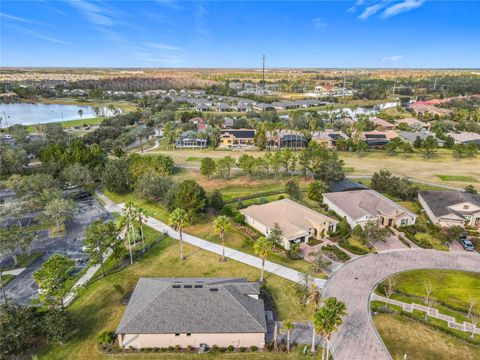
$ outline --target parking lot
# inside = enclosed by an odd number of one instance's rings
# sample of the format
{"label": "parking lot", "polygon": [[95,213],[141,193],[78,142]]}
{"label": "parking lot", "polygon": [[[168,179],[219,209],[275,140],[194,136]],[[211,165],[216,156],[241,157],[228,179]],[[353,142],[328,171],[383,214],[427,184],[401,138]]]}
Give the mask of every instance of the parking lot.
{"label": "parking lot", "polygon": [[[13,299],[20,304],[30,304],[38,295],[38,288],[33,278],[33,272],[39,268],[45,260],[54,254],[58,254],[66,256],[74,260],[77,266],[75,273],[80,272],[87,265],[88,260],[85,254],[82,250],[84,233],[85,228],[97,219],[101,219],[105,220],[112,219],[112,215],[103,209],[103,207],[97,202],[95,198],[91,197],[78,202],[78,211],[74,218],[66,224],[68,231],[67,236],[56,238],[50,238],[47,231],[39,231],[38,238],[34,243],[32,249],[33,252],[38,251],[43,253],[43,256],[38,259],[30,266],[8,283],[5,288],[7,296]],[[4,259],[1,263],[5,266],[10,259]]]}

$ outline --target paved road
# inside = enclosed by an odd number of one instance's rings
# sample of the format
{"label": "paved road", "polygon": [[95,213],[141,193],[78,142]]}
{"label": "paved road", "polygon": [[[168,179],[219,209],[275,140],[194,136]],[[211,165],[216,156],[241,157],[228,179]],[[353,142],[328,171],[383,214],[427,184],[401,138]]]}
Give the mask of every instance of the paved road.
{"label": "paved road", "polygon": [[[301,273],[297,271],[281,265],[267,261],[265,262],[265,271],[269,272],[292,281],[297,282],[299,281]],[[226,247],[225,248],[225,256],[229,258],[254,267],[261,269],[262,266],[260,258],[248,254]],[[183,241],[190,244],[208,251],[221,255],[222,253],[222,246],[185,233],[183,235]],[[172,228],[160,221],[151,217],[147,217],[145,223],[147,225],[160,232],[164,232],[167,231],[169,236],[176,239],[179,239],[179,233],[173,230]],[[96,194],[105,204],[105,208],[111,212],[121,212],[122,204],[115,204],[107,197],[100,192],[98,190]],[[315,278],[315,281],[318,286],[322,288],[325,286],[326,280]]]}
{"label": "paved road", "polygon": [[476,253],[447,252],[419,249],[409,249],[373,254],[358,258],[347,263],[331,275],[325,290],[325,296],[334,296],[346,303],[348,314],[338,333],[332,338],[332,352],[336,360],[382,360],[391,358],[374,327],[369,310],[369,302],[370,296],[375,286],[386,277],[399,272],[419,268],[453,269],[480,272],[480,255]]}

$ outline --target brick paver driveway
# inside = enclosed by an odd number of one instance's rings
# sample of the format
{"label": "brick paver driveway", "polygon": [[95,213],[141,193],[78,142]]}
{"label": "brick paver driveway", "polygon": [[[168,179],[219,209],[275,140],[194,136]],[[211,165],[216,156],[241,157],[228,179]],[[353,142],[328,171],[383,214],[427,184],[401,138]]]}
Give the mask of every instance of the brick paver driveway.
{"label": "brick paver driveway", "polygon": [[390,275],[402,271],[420,268],[454,269],[480,272],[480,255],[476,253],[458,252],[444,252],[432,250],[414,249],[416,250],[401,250],[370,255],[358,258],[344,265],[332,274],[325,291],[325,296],[334,296],[346,303],[348,314],[342,326],[332,340],[332,352],[336,360],[382,360],[391,358],[388,352],[379,337],[372,322],[369,310],[369,299],[375,285]]}

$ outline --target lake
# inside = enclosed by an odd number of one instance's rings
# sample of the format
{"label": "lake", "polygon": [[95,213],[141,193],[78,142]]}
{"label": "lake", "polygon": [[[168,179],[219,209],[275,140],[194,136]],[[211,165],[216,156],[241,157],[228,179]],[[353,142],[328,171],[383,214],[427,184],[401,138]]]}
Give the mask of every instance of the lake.
{"label": "lake", "polygon": [[[56,122],[80,119],[79,110],[83,110],[82,118],[84,119],[97,117],[93,107],[89,106],[54,104],[28,103],[0,103],[0,116],[1,118],[0,127],[7,127],[16,124],[30,125],[34,124]],[[109,116],[113,115],[111,111],[104,107],[100,107],[100,116]]]}

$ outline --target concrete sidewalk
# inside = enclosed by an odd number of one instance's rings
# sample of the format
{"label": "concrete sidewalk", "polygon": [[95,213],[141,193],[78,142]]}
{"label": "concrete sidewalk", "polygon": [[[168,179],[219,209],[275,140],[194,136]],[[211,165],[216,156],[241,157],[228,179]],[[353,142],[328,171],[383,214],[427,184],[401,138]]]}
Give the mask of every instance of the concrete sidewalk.
{"label": "concrete sidewalk", "polygon": [[[265,261],[265,271],[269,272],[295,282],[299,282],[302,273],[287,267],[269,261]],[[259,269],[262,267],[262,262],[260,258],[235,250],[231,248],[225,247],[225,256],[229,258]],[[183,241],[187,243],[217,254],[222,255],[222,246],[205,240],[183,232]],[[166,232],[171,237],[178,240],[180,234],[164,223],[152,217],[146,217],[145,224],[158,231],[163,233]],[[115,204],[107,197],[99,191],[95,194],[105,203],[105,207],[108,211],[120,213],[123,206],[123,204]],[[325,286],[327,280],[316,278],[314,278],[315,284],[321,288]]]}

